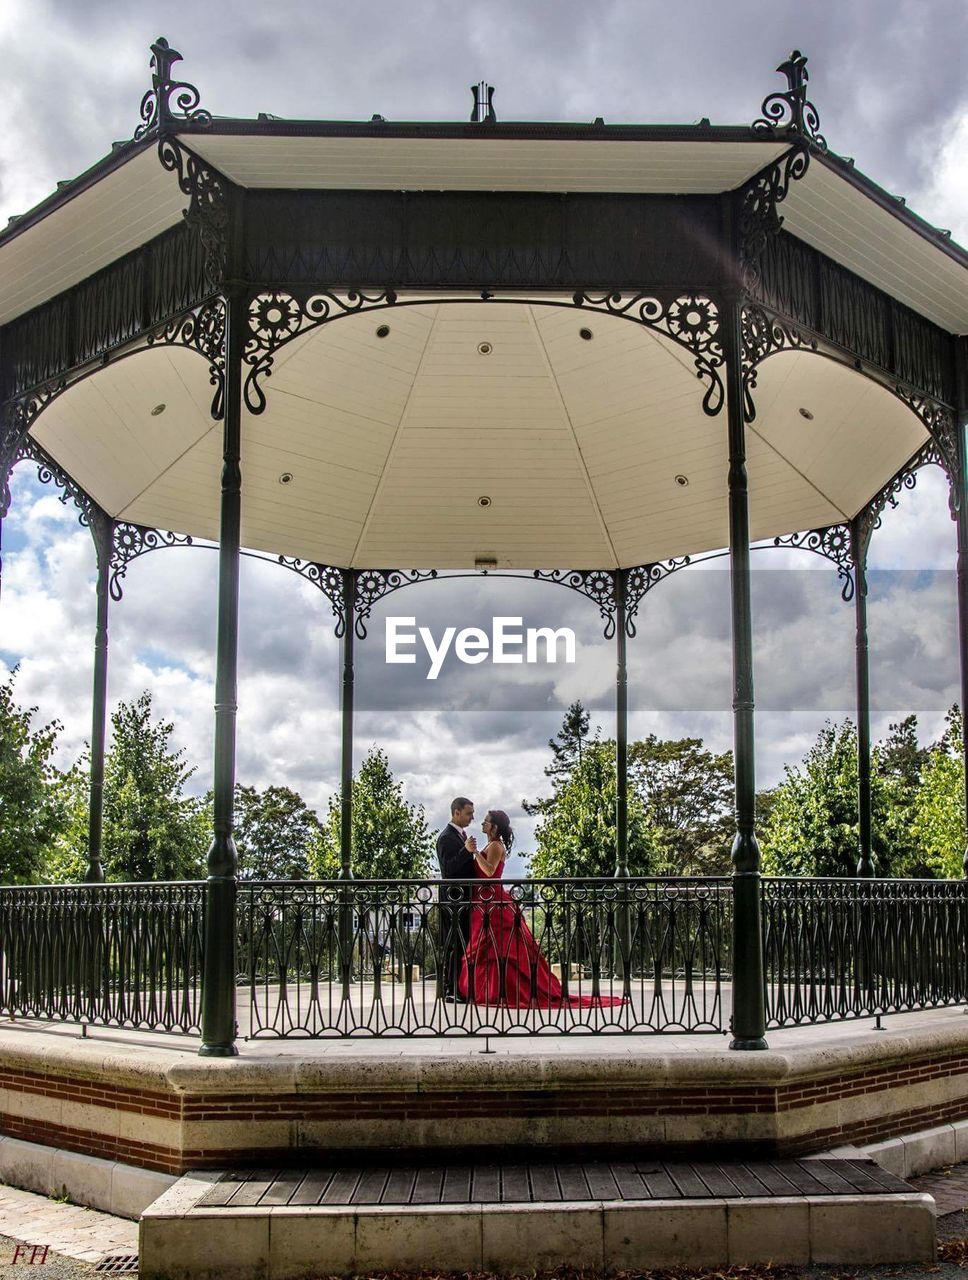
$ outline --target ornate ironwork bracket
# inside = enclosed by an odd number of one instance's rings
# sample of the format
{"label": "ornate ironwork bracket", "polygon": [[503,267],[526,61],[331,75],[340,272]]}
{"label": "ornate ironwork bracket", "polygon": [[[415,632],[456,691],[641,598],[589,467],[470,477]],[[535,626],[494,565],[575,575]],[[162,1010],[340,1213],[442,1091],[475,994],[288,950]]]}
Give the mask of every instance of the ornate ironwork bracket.
{"label": "ornate ironwork bracket", "polygon": [[45,485],[52,483],[62,491],[58,496],[61,503],[65,505],[72,502],[78,511],[78,523],[91,532],[99,565],[111,554],[111,537],[114,527],[114,521],[94,499],[62,468],[46,452],[39,443],[27,435],[22,441],[15,455],[15,464],[21,461],[30,461],[36,466],[38,481]]}
{"label": "ornate ironwork bracket", "polygon": [[152,88],[145,93],[140,106],[141,123],[134,132],[134,139],[138,141],[154,129],[164,132],[178,124],[211,125],[212,114],[200,107],[200,94],[196,87],[187,82],[172,80],[172,69],[175,63],[183,60],[182,55],[170,46],[165,37],[159,37],[151,46]]}
{"label": "ornate ironwork bracket", "polygon": [[435,579],[439,576],[437,569],[421,570],[372,570],[367,569],[355,571],[357,575],[354,631],[358,638],[366,638],[366,623],[375,604],[386,596],[403,587]]}
{"label": "ornate ironwork bracket", "polygon": [[854,572],[855,568],[854,549],[850,523],[839,523],[835,525],[774,537],[773,546],[807,550],[824,557],[835,565],[842,584],[841,597],[847,603],[854,597],[855,585]]}
{"label": "ornate ironwork bracket", "polygon": [[691,564],[693,559],[687,555],[632,568],[627,570],[626,607],[626,635],[632,639],[637,633],[635,619],[641,602],[648,592],[675,572]]}
{"label": "ornate ironwork bracket", "polygon": [[[343,607],[343,584],[342,571],[337,568],[298,558],[278,555],[274,562],[287,568],[315,586],[324,594],[330,603],[336,622],[335,635],[340,639],[345,632],[345,617]],[[257,553],[244,553],[258,559],[270,559]]]}
{"label": "ornate ironwork bracket", "polygon": [[936,462],[945,472],[949,481],[949,506],[952,518],[956,520],[959,503],[959,453],[955,413],[950,408],[901,384],[895,384],[892,388],[894,394],[916,414],[932,438],[914,458],[919,458],[922,453],[930,453],[933,445],[935,454],[916,464],[913,458],[905,470],[917,469],[929,462]]}
{"label": "ornate ironwork bracket", "polygon": [[210,383],[214,388],[211,410],[213,418],[221,419],[223,415],[225,380],[225,304],[221,298],[215,298],[184,315],[175,318],[147,335],[145,342],[148,347],[162,344],[183,346],[197,352],[209,361]]}
{"label": "ornate ironwork bracket", "polygon": [[755,135],[776,135],[781,131],[804,138],[822,152],[827,151],[827,142],[820,130],[819,114],[815,106],[807,97],[807,86],[809,75],[806,65],[808,58],[795,48],[787,59],[776,68],[777,72],[784,75],[787,81],[787,92],[775,92],[766,97],[761,106],[762,116],[754,121],[751,128]]}
{"label": "ornate ironwork bracket", "polygon": [[601,617],[605,623],[604,635],[606,639],[614,638],[616,630],[615,572],[608,570],[589,570],[537,569],[532,572],[535,579],[565,586],[583,595],[598,606]]}
{"label": "ornate ironwork bracket", "polygon": [[128,565],[134,560],[151,551],[171,547],[193,546],[193,538],[189,535],[163,530],[153,529],[121,520],[115,524],[111,560],[110,592],[112,600],[121,601],[123,593],[122,581],[126,575]]}
{"label": "ornate ironwork bracket", "polygon": [[710,298],[700,295],[682,294],[664,297],[654,294],[624,294],[616,292],[593,295],[585,292],[577,292],[572,296],[575,306],[629,319],[653,329],[684,347],[693,355],[697,377],[707,385],[702,404],[704,412],[711,416],[718,414],[724,402],[724,390],[719,371],[725,362],[720,333],[720,317],[718,305]]}
{"label": "ornate ironwork bracket", "polygon": [[749,305],[743,308],[742,325],[742,354],[744,411],[747,422],[752,422],[757,414],[752,393],[757,384],[757,366],[770,356],[781,351],[816,351],[818,347],[817,339],[800,331],[795,325],[758,305]]}
{"label": "ornate ironwork bracket", "polygon": [[740,201],[738,218],[740,283],[746,294],[756,294],[760,286],[760,260],[769,241],[778,234],[783,224],[783,219],[776,207],[785,200],[793,182],[801,179],[806,173],[809,163],[809,152],[805,144],[798,141],[788,153],[762,172],[743,188]]}
{"label": "ornate ironwork bracket", "polygon": [[244,386],[245,403],[251,414],[261,414],[266,406],[266,399],[260,380],[271,377],[274,353],[278,348],[305,331],[337,318],[375,308],[394,306],[398,296],[393,289],[371,294],[351,290],[342,295],[322,290],[305,293],[282,292],[260,293],[249,304],[249,337],[243,350],[243,360],[249,367]]}
{"label": "ornate ironwork bracket", "polygon": [[[867,554],[873,533],[881,526],[883,513],[888,506],[895,510],[899,505],[898,499],[904,490],[912,490],[916,487],[918,473],[924,466],[935,464],[945,470],[949,478],[949,496],[954,494],[955,486],[950,483],[951,477],[945,458],[936,441],[930,440],[924,444],[902,469],[897,472],[868,502],[855,518],[854,523],[856,543],[855,554],[862,563],[866,563]],[[953,496],[949,501],[953,508]]]}

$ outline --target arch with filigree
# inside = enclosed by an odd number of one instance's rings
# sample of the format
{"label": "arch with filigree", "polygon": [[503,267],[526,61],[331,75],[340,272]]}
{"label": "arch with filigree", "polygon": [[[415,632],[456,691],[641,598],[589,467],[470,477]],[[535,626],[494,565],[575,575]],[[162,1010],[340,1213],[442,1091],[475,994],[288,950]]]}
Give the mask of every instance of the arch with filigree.
{"label": "arch with filigree", "polygon": [[324,289],[274,290],[260,288],[250,293],[248,303],[248,331],[242,359],[247,369],[243,391],[246,408],[255,416],[265,411],[267,401],[263,383],[272,376],[275,354],[292,340],[329,323],[358,314],[404,307],[498,303],[504,305],[553,307],[591,314],[603,314],[638,324],[685,349],[692,355],[696,378],[705,386],[702,407],[707,416],[717,416],[725,401],[725,389],[721,374],[725,361],[720,330],[722,306],[709,294],[675,290],[588,292],[576,289],[569,300],[538,295],[525,297],[519,292],[506,294],[483,290],[475,294],[440,297],[401,297],[394,288],[371,293],[361,290],[333,291]]}

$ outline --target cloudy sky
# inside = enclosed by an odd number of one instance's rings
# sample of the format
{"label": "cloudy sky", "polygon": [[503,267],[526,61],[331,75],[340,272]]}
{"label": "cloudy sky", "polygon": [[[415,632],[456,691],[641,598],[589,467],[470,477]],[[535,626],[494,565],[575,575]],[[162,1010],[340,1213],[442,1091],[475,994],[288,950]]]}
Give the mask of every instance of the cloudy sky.
{"label": "cloudy sky", "polygon": [[[624,122],[749,122],[780,81],[773,70],[794,45],[810,55],[811,92],[830,146],[931,221],[968,243],[968,91],[962,67],[968,12],[961,0],[820,0],[814,5],[698,0],[678,5],[640,0],[498,0],[469,7],[454,0],[358,0],[354,5],[292,0],[265,8],[235,1],[209,7],[172,0],[161,11],[101,0],[4,0],[0,7],[0,116],[0,220],[23,211],[133,133],[148,76],[148,44],[161,33],[186,56],[181,71],[216,114],[466,120],[470,107],[469,84],[483,78],[495,84],[498,118]],[[603,640],[595,606],[563,589],[496,580],[408,588],[374,613],[369,640],[360,646],[358,749],[380,743],[412,798],[436,824],[455,790],[509,810],[529,848],[520,799],[542,793],[548,740],[569,701],[582,697],[605,732],[612,733],[613,647]],[[239,779],[259,786],[286,782],[323,809],[338,773],[337,656],[328,605],[313,588],[281,569],[247,560],[243,572],[239,744]],[[89,534],[24,465],[14,476],[14,508],[5,526],[0,661],[20,665],[18,697],[64,723],[60,763],[76,758],[89,734],[94,559]],[[892,720],[915,710],[926,741],[936,736],[958,689],[953,534],[942,477],[930,468],[874,537],[870,616],[875,736]],[[840,600],[836,572],[819,559],[772,551],[756,553],[755,590],[758,782],[768,786],[801,756],[825,720],[852,713],[853,610]],[[150,689],[197,770],[198,788],[209,785],[212,728],[215,554],[197,549],[156,553],[133,566],[111,626],[111,703]],[[728,597],[722,560],[675,575],[647,598],[630,652],[631,732],[702,736],[717,751],[731,746]],[[382,649],[385,613],[410,614],[436,634],[449,624],[489,626],[494,614],[521,616],[525,625],[571,625],[579,641],[574,667],[511,669],[514,678],[448,661],[434,684],[424,680],[425,665],[387,667]]]}

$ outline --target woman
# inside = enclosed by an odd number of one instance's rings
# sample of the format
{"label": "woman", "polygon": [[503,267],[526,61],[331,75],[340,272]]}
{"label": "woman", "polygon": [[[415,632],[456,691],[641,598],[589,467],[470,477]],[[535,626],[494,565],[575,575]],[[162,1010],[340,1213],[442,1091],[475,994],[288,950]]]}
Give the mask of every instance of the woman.
{"label": "woman", "polygon": [[464,845],[474,857],[475,878],[482,882],[474,887],[470,936],[458,981],[459,994],[469,1002],[490,1005],[584,1008],[621,1005],[624,1001],[619,997],[563,996],[560,980],[553,974],[524,918],[522,911],[500,883],[506,856],[514,841],[507,813],[491,809],[481,823],[488,845],[479,851],[471,838]]}

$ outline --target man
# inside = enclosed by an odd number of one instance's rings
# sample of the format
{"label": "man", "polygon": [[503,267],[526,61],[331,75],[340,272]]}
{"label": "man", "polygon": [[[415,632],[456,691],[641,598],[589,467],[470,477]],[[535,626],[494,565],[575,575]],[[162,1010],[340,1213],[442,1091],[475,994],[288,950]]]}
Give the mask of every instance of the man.
{"label": "man", "polygon": [[[440,891],[441,955],[443,997],[445,1001],[458,1002],[463,999],[458,992],[458,978],[470,931],[470,889],[443,884]],[[442,881],[474,879],[475,865],[473,852],[467,849],[468,829],[474,818],[474,802],[459,795],[451,803],[451,820],[439,834],[436,846]],[[476,848],[476,841],[470,836],[472,849]]]}

